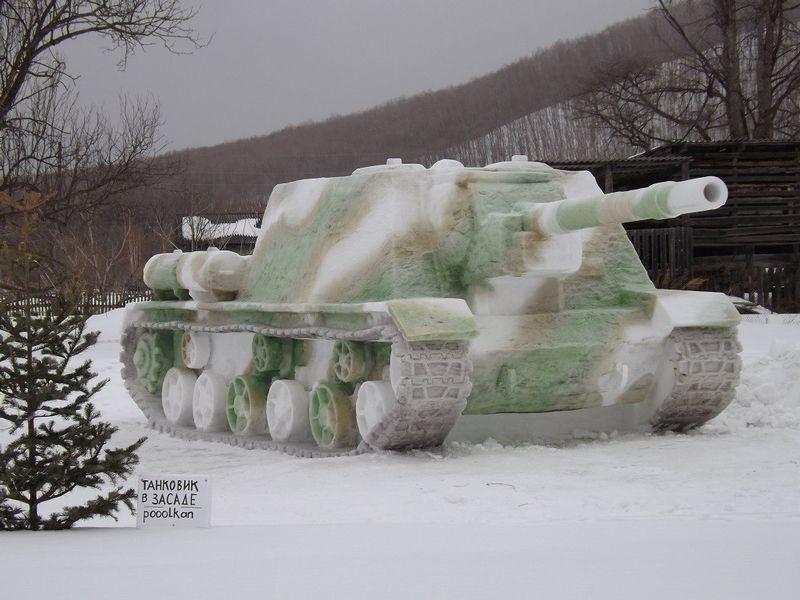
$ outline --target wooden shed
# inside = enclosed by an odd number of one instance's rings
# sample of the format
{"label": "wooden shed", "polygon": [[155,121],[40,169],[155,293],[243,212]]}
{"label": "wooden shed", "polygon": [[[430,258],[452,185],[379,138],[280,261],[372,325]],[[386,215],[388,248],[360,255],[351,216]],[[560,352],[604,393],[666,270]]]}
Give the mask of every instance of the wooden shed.
{"label": "wooden shed", "polygon": [[662,287],[693,287],[723,291],[732,295],[744,296],[777,311],[800,311],[800,141],[722,141],[718,142],[682,142],[665,145],[638,156],[624,160],[552,163],[557,168],[590,170],[606,192],[644,187],[658,181],[679,180],[710,175],[721,177],[729,187],[729,200],[725,207],[712,212],[681,216],[671,221],[632,224],[628,228],[629,235],[655,282]]}

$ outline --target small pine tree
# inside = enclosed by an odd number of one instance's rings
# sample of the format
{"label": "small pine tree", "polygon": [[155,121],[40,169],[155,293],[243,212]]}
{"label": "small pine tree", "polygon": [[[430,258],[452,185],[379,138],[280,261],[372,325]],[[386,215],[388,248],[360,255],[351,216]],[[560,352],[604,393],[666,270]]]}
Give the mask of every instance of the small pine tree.
{"label": "small pine tree", "polygon": [[[124,489],[122,482],[138,462],[136,453],[144,438],[126,447],[109,449],[105,448],[117,428],[101,420],[90,400],[108,381],[95,382],[90,361],[80,362],[79,355],[97,341],[97,333],[86,333],[86,317],[79,309],[80,294],[61,281],[55,296],[58,300],[45,314],[36,314],[31,301],[35,289],[36,273],[43,263],[43,259],[29,248],[36,221],[35,210],[43,200],[36,194],[18,202],[3,194],[0,203],[14,211],[18,219],[13,231],[8,231],[0,258],[0,282],[6,291],[0,306],[0,443],[0,529],[63,529],[94,516],[114,516],[123,504],[133,511],[134,489]],[[43,514],[44,503],[61,498],[80,488],[103,489],[108,483],[113,488],[82,504]]]}

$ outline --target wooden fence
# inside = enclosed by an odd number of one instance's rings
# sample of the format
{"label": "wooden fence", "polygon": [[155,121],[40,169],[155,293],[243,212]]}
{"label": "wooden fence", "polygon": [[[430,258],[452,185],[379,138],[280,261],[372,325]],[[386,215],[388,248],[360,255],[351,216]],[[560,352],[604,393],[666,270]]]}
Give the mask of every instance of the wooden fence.
{"label": "wooden fence", "polygon": [[[113,291],[87,293],[83,293],[77,310],[82,314],[101,314],[116,308],[120,308],[131,302],[153,300],[151,290],[131,289]],[[13,301],[11,306],[29,306],[34,313],[45,314],[53,310],[59,301],[59,297],[54,294],[37,294]]]}
{"label": "wooden fence", "polygon": [[708,257],[692,260],[693,231],[686,227],[656,229],[631,229],[627,233],[651,279],[658,288],[691,289],[720,292],[747,299],[775,312],[800,313],[800,264],[790,258],[775,255],[773,263],[750,264],[742,257]]}
{"label": "wooden fence", "polygon": [[637,252],[651,279],[659,286],[668,286],[677,282],[692,279],[692,229],[685,227],[672,227],[674,228],[632,229],[627,231],[628,236]]}
{"label": "wooden fence", "polygon": [[722,292],[732,296],[742,297],[775,312],[784,313],[800,313],[800,265],[757,266],[732,265],[705,272],[697,270],[695,274],[700,283],[699,289]]}

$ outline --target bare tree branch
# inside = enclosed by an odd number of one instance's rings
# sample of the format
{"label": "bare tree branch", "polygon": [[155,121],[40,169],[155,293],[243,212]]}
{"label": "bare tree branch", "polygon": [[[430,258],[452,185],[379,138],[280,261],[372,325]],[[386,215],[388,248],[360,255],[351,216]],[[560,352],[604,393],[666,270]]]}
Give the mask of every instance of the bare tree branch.
{"label": "bare tree branch", "polygon": [[[671,47],[673,54],[680,57],[659,65],[643,61],[612,62],[585,81],[585,92],[573,103],[576,114],[633,146],[646,149],[660,142],[692,138],[715,139],[722,137],[768,139],[797,130],[800,114],[796,109],[800,83],[800,39],[798,3],[784,0],[688,0],[684,2],[659,0],[655,10],[663,16],[679,44]],[[674,43],[664,38],[665,45]]]}
{"label": "bare tree branch", "polygon": [[[15,2],[0,1],[0,190],[18,198],[31,191],[48,193],[50,200],[40,211],[40,218],[64,225],[78,213],[104,205],[130,190],[150,184],[164,174],[164,162],[156,163],[151,159],[164,148],[158,133],[162,121],[158,104],[153,98],[122,98],[119,125],[114,126],[95,108],[79,108],[76,101],[75,80],[68,74],[65,62],[54,52],[65,41],[93,34],[106,41],[110,48],[121,50],[120,67],[124,67],[131,54],[149,44],[160,43],[172,52],[191,51],[205,43],[188,25],[196,10],[183,7],[180,0],[19,0]],[[0,209],[0,226],[11,211]]]}

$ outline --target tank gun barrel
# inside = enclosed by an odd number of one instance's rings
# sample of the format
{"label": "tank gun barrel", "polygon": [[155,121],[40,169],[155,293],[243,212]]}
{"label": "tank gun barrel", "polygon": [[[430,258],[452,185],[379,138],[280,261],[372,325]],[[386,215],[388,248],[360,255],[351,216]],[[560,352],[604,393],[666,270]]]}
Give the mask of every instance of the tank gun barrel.
{"label": "tank gun barrel", "polygon": [[582,229],[609,224],[617,224],[652,219],[660,220],[672,218],[684,214],[715,209],[725,204],[728,194],[726,185],[718,177],[704,177],[678,182],[662,182],[641,189],[605,194],[576,200],[568,199],[538,205],[529,213],[525,229],[547,235],[559,235]]}

